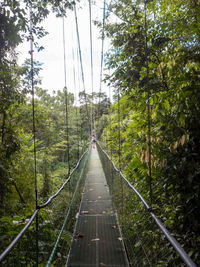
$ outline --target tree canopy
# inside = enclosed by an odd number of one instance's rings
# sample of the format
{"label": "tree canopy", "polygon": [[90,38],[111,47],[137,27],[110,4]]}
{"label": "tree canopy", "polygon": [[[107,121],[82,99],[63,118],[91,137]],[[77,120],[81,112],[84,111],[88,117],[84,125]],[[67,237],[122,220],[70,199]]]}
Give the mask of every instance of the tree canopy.
{"label": "tree canopy", "polygon": [[[143,1],[139,0],[111,0],[107,8],[105,26],[105,36],[110,39],[111,47],[105,56],[105,64],[110,74],[106,76],[105,81],[114,91],[113,102],[103,93],[86,94],[80,91],[80,104],[75,106],[74,95],[67,92],[65,88],[55,88],[56,93],[52,95],[46,90],[41,88],[39,74],[42,67],[42,63],[34,62],[35,110],[38,184],[39,190],[39,202],[46,200],[65,180],[70,167],[74,166],[87,145],[91,132],[91,125],[94,125],[98,138],[116,163],[128,179],[151,205],[156,215],[161,218],[169,230],[173,233],[192,259],[199,265],[200,229],[199,221],[200,213],[200,185],[199,181],[200,169],[200,104],[200,3],[196,0],[170,1],[164,0]],[[20,224],[13,223],[16,212],[22,221],[34,210],[34,177],[33,144],[30,67],[30,59],[26,60],[22,66],[18,66],[16,48],[24,40],[30,40],[29,17],[30,0],[12,1],[3,0],[0,6],[0,174],[1,230],[5,247],[20,228]],[[33,39],[35,47],[39,50],[43,49],[36,41],[46,35],[46,31],[41,26],[41,21],[47,17],[50,12],[55,12],[57,16],[65,16],[67,8],[72,8],[74,3],[70,1],[58,0],[41,1],[35,0],[31,2],[33,13]],[[93,111],[93,116],[90,123],[85,113]],[[66,104],[69,109],[66,116]],[[95,23],[101,27],[100,22]]]}
{"label": "tree canopy", "polygon": [[[200,171],[199,158],[200,144],[199,140],[200,94],[199,88],[200,80],[200,50],[199,13],[200,7],[198,1],[146,1],[147,15],[147,32],[145,32],[145,14],[143,1],[125,1],[111,1],[109,8],[111,20],[107,19],[106,34],[111,39],[112,47],[107,53],[106,63],[111,72],[106,79],[115,90],[115,102],[111,108],[110,113],[107,117],[107,125],[103,132],[103,139],[118,164],[120,158],[121,168],[142,194],[152,203],[152,207],[174,234],[178,236],[183,246],[188,249],[190,255],[197,261],[198,253],[195,248],[199,247],[199,228],[198,224],[199,210],[199,175]],[[152,201],[150,197],[148,160],[149,162],[149,140],[151,144],[152,194]],[[147,104],[148,100],[150,104],[150,117],[151,121],[150,130],[151,137],[148,141],[148,113]],[[148,59],[148,74],[150,95],[148,95],[147,82],[147,61]],[[147,37],[147,58],[145,52],[145,33]],[[120,138],[117,130],[120,129]]]}

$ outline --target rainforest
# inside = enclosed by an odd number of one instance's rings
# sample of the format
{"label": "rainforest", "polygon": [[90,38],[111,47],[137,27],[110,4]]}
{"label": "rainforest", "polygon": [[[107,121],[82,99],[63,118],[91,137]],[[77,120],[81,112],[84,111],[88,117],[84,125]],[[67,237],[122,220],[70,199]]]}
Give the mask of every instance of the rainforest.
{"label": "rainforest", "polygon": [[[66,17],[66,10],[73,12],[77,1],[52,0],[14,1],[2,0],[0,4],[0,204],[1,253],[23,228],[37,207],[48,200],[60,188],[90,144],[92,132],[96,139],[118,168],[149,204],[151,209],[162,222],[196,264],[200,265],[200,226],[199,222],[200,214],[200,77],[200,2],[196,0],[131,0],[111,0],[104,4],[104,20],[93,20],[92,24],[100,29],[100,39],[110,41],[110,48],[103,54],[104,70],[107,70],[101,82],[107,84],[108,92],[98,90],[88,94],[87,89],[79,92],[79,100],[67,87],[55,89],[53,93],[41,87],[40,71],[43,67],[42,63],[28,57],[21,66],[18,62],[17,48],[20,43],[32,39],[34,49],[43,49],[34,40],[42,38],[46,35],[45,29],[41,27],[41,23],[51,12],[60,17]],[[42,210],[39,219],[39,228],[43,230],[39,237],[40,256],[39,261],[42,267],[47,259],[46,253],[51,249],[64,219],[63,213],[73,196],[73,189],[77,188],[72,182],[47,210]],[[13,256],[3,266],[34,266],[33,256],[25,250],[32,239],[30,251],[34,250],[35,221],[29,228],[29,232],[11,253]],[[69,230],[65,231],[61,239],[60,250],[52,266],[63,266],[69,249],[75,223],[76,211],[70,223]],[[30,38],[30,23],[29,10],[30,4],[32,9],[32,35]],[[175,264],[163,262],[157,265],[148,266],[180,266]],[[125,216],[129,217],[129,210],[133,209],[131,204],[126,209]],[[80,205],[80,197],[76,197],[76,207]],[[93,0],[92,5],[97,4]],[[35,203],[37,194],[37,206]]]}

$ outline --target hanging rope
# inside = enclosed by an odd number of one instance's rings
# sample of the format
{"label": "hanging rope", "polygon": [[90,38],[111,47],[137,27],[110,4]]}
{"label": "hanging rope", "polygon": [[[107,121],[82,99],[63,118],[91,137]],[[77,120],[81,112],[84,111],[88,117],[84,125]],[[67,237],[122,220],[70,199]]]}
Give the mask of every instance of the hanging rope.
{"label": "hanging rope", "polygon": [[65,41],[65,21],[63,16],[63,49],[64,71],[64,85],[65,103],[65,112],[66,126],[66,130],[67,148],[67,155],[68,171],[68,175],[70,172],[70,159],[69,136],[69,130],[68,113],[68,91],[66,83],[67,78],[66,69],[66,58]]}
{"label": "hanging rope", "polygon": [[[81,76],[80,73],[80,60],[78,60],[79,58],[79,53],[78,44],[76,48],[77,64],[78,80],[78,95],[80,95],[80,90],[81,86],[80,77]],[[80,139],[78,139],[82,141],[83,139],[83,132],[82,121],[80,121],[79,128],[80,132],[79,133]],[[79,109],[79,116],[80,114],[80,107]],[[78,122],[77,120],[77,124],[78,126]]]}
{"label": "hanging rope", "polygon": [[[112,129],[111,124],[112,126],[112,118],[111,113],[112,115],[111,108],[109,108],[109,126],[110,134],[111,136]],[[109,85],[109,94],[110,104],[111,102],[111,92],[110,83]],[[112,141],[110,144],[110,148],[111,160],[112,158]],[[110,68],[109,70],[109,77],[110,75]]]}
{"label": "hanging rope", "polygon": [[[72,47],[72,51],[73,67],[73,72],[74,84],[74,88],[75,102],[76,118],[76,125],[77,141],[77,157],[79,160],[79,123],[78,114],[80,114],[80,112],[78,112],[77,94],[76,90],[77,92],[76,79],[75,63],[74,47],[73,45]],[[73,34],[72,37],[72,42],[74,41],[73,38]]]}
{"label": "hanging rope", "polygon": [[120,111],[120,89],[118,88],[117,100],[118,108],[118,162],[119,168],[121,171],[121,126]]}
{"label": "hanging rope", "polygon": [[106,0],[104,0],[103,11],[103,15],[102,30],[102,41],[101,54],[101,58],[100,73],[100,82],[99,97],[98,113],[98,118],[100,118],[100,101],[102,86],[102,82],[103,70],[104,54],[104,47],[105,31],[105,14]]}
{"label": "hanging rope", "polygon": [[[79,53],[79,57],[81,69],[82,78],[83,88],[85,100],[86,106],[86,116],[87,114],[88,124],[90,121],[88,109],[86,94],[85,87],[84,73],[83,71],[82,56],[80,42],[79,32],[78,23],[76,8],[76,4],[74,4],[74,11],[75,19],[76,29],[77,37],[78,45]],[[89,128],[91,133],[91,128],[90,130],[91,125],[89,123]]]}
{"label": "hanging rope", "polygon": [[64,66],[64,83],[65,89],[67,87],[66,84],[66,76],[67,78],[66,71],[66,57],[65,42],[65,20],[63,16],[63,28],[62,26],[63,34],[63,52]]}
{"label": "hanging rope", "polygon": [[91,83],[92,95],[91,112],[91,130],[95,129],[94,128],[94,124],[93,111],[93,94],[94,90],[93,73],[93,50],[92,33],[92,21],[91,4],[91,0],[89,0],[89,14],[90,30],[90,50],[91,66]]}
{"label": "hanging rope", "polygon": [[[31,73],[31,82],[32,102],[32,115],[33,131],[33,135],[34,155],[34,178],[35,198],[35,208],[37,211],[38,207],[38,198],[37,179],[37,171],[36,152],[36,136],[35,117],[35,100],[34,81],[34,69],[33,50],[33,27],[32,18],[33,14],[32,9],[32,3],[30,3],[30,53]],[[36,216],[36,226],[35,230],[36,246],[36,266],[38,266],[38,256],[39,252],[38,247],[38,232],[39,228],[38,219],[38,213]]]}
{"label": "hanging rope", "polygon": [[146,0],[144,0],[144,8],[145,26],[145,49],[146,67],[146,79],[147,97],[147,105],[148,119],[147,117],[148,123],[148,167],[149,183],[150,199],[152,205],[152,180],[151,161],[151,116],[150,111],[151,113],[150,106],[150,96],[149,77],[149,71],[148,52],[148,48],[147,29],[147,15]]}
{"label": "hanging rope", "polygon": [[[121,172],[121,126],[120,109],[120,89],[118,88],[117,100],[118,108],[118,161],[119,169]],[[122,195],[121,203],[122,207],[121,205],[122,216],[123,218],[124,206],[124,194],[123,181],[122,176],[120,180],[121,182],[121,197]],[[123,219],[122,221],[122,229],[123,227]]]}
{"label": "hanging rope", "polygon": [[49,267],[52,261],[54,256],[59,243],[62,236],[64,230],[69,219],[70,214],[73,208],[73,204],[75,200],[79,185],[81,180],[84,173],[85,165],[86,165],[86,161],[85,160],[84,165],[81,170],[81,173],[79,174],[79,178],[74,191],[73,194],[69,208],[68,208],[66,216],[63,224],[59,234],[53,248],[47,263],[46,266],[47,267]]}

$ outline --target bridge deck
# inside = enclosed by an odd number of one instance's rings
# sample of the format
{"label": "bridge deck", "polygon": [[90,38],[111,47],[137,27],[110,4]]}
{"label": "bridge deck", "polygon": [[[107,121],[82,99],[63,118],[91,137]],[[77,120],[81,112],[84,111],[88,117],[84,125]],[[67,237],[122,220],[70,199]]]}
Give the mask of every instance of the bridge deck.
{"label": "bridge deck", "polygon": [[99,267],[103,266],[108,267],[125,267],[129,266],[119,228],[117,222],[117,217],[113,208],[111,197],[110,198],[109,190],[103,170],[96,148],[92,148],[90,161],[89,162],[89,167],[87,175],[78,218],[68,259],[66,266],[71,267],[71,266],[78,267]]}

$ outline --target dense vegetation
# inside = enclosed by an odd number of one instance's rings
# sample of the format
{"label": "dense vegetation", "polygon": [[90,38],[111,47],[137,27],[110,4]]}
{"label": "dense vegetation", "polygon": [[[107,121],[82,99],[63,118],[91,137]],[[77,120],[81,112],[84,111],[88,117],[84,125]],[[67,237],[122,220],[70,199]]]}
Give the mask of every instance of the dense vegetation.
{"label": "dense vegetation", "polygon": [[[199,256],[200,240],[199,232],[200,202],[200,185],[199,181],[200,167],[200,143],[199,139],[200,133],[200,52],[200,6],[198,2],[189,0],[169,2],[165,0],[161,1],[147,1],[147,26],[150,100],[151,132],[151,145],[152,153],[151,157],[152,179],[152,208],[181,243],[188,253],[196,262],[200,262]],[[117,19],[107,19],[106,32],[112,43],[112,48],[107,54],[106,63],[112,74],[106,78],[115,90],[116,103],[112,106],[109,115],[102,117],[102,124],[107,125],[103,132],[103,139],[112,156],[129,179],[149,202],[151,202],[149,192],[148,148],[149,142],[148,138],[147,79],[145,45],[145,29],[144,6],[143,1],[125,1],[111,1],[110,7],[110,14],[114,14]],[[117,102],[118,97],[121,99]]]}
{"label": "dense vegetation", "polygon": [[[96,132],[109,153],[125,174],[147,201],[152,202],[152,208],[187,251],[195,262],[199,264],[200,232],[199,218],[200,214],[200,185],[199,181],[200,167],[200,140],[200,89],[200,6],[197,0],[147,1],[147,28],[150,101],[152,164],[152,199],[150,199],[149,188],[150,180],[148,166],[149,152],[147,103],[148,101],[145,44],[145,22],[143,1],[120,0],[110,2],[105,28],[106,35],[111,41],[112,47],[106,56],[106,64],[111,74],[106,77],[107,82],[115,89],[114,103],[108,111],[111,101],[103,94],[85,95],[80,92],[80,106],[76,107],[73,94],[67,93],[65,88],[52,95],[40,88],[39,72],[41,67],[39,62],[34,63],[34,77],[36,94],[35,107],[36,130],[37,166],[39,201],[42,202],[58,189],[65,179],[69,171],[74,165],[86,146],[91,131],[86,114],[86,103],[91,114],[91,102],[94,101],[93,106]],[[34,211],[34,172],[31,93],[30,62],[26,61],[23,66],[18,66],[15,49],[20,42],[29,38],[28,25],[28,0],[22,5],[21,1],[3,1],[0,7],[0,175],[0,207],[2,239],[6,245],[21,228],[21,222]],[[40,38],[46,34],[39,24],[48,14],[51,9],[59,15],[65,14],[65,8],[71,8],[71,4],[66,1],[35,1],[33,1],[34,39]],[[34,41],[38,50],[43,49]],[[68,116],[66,116],[66,102],[68,106]],[[68,150],[71,157],[68,162]],[[69,133],[69,142],[66,141]]]}
{"label": "dense vegetation", "polygon": [[[18,44],[29,37],[29,1],[2,1],[0,7],[0,178],[0,214],[1,250],[5,248],[26,223],[26,219],[30,217],[35,209],[34,168],[33,122],[32,115],[31,79],[30,60],[26,60],[22,67],[17,64],[17,54],[15,50]],[[79,107],[75,106],[74,95],[66,92],[66,88],[54,88],[58,91],[51,96],[47,91],[40,88],[40,79],[39,74],[41,67],[40,62],[34,62],[35,111],[36,143],[38,194],[38,204],[43,203],[51,195],[56,192],[66,179],[68,173],[75,165],[81,155],[86,148],[90,134],[85,114],[85,104],[84,100]],[[51,250],[57,234],[53,224],[61,228],[60,217],[63,213],[63,209],[71,196],[70,192],[66,193],[56,204],[56,209],[50,207],[48,211],[41,212],[40,221],[40,228],[45,227],[40,245],[40,250]],[[65,9],[71,5],[66,1],[32,1],[33,9],[33,25],[34,49],[42,49],[38,44],[38,40],[47,33],[40,26],[40,22],[47,16],[51,9],[58,15],[64,14]],[[16,263],[8,262],[17,266],[31,262],[29,258],[36,259],[30,254],[35,250],[34,225],[21,244],[22,258]],[[24,251],[29,247],[29,255]],[[69,235],[65,236],[65,240],[69,240]],[[53,222],[50,217],[57,217]],[[45,239],[50,248],[44,244]],[[68,106],[68,114],[65,113]],[[49,213],[54,210],[54,214]]]}

